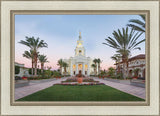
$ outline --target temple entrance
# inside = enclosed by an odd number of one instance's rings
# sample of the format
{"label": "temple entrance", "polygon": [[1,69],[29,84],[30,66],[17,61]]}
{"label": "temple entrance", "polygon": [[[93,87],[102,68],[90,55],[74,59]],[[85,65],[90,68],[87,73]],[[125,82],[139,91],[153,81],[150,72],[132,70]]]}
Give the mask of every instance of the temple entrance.
{"label": "temple entrance", "polygon": [[81,74],[82,74],[82,64],[78,64],[78,73]]}
{"label": "temple entrance", "polygon": [[79,70],[79,74],[81,74],[81,72],[83,71]]}
{"label": "temple entrance", "polygon": [[87,71],[85,71],[85,75],[87,75]]}

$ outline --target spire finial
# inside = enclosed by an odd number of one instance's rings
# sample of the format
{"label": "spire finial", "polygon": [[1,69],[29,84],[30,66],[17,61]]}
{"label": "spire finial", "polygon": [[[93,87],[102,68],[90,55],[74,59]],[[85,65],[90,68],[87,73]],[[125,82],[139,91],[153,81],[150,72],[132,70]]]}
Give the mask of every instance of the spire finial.
{"label": "spire finial", "polygon": [[79,31],[79,39],[81,39],[81,31]]}

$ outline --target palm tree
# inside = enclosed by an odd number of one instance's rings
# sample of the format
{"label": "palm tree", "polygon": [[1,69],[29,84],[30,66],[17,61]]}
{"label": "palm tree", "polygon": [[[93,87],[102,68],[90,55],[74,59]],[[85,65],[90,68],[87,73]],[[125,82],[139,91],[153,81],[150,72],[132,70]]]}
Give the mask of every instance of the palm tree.
{"label": "palm tree", "polygon": [[41,62],[41,73],[43,73],[44,65],[44,63],[49,62],[47,60],[47,56],[43,55],[39,55],[38,59],[39,59],[40,64]]}
{"label": "palm tree", "polygon": [[63,65],[65,74],[66,76],[66,69],[68,66],[69,65],[65,62],[63,62]]}
{"label": "palm tree", "polygon": [[130,27],[131,27],[136,30],[141,32],[145,32],[145,15],[138,15],[140,16],[142,20],[137,19],[133,19],[129,20],[130,23],[126,25]]}
{"label": "palm tree", "polygon": [[102,62],[100,58],[97,59],[98,67],[98,75],[100,72],[100,63]]}
{"label": "palm tree", "polygon": [[116,54],[110,58],[113,60],[114,60],[116,65],[118,65],[118,74],[120,72],[120,68],[119,63],[121,59],[121,55],[120,54]]}
{"label": "palm tree", "polygon": [[96,76],[96,66],[97,68],[96,64],[94,64],[90,65],[94,68],[94,72]]}
{"label": "palm tree", "polygon": [[26,40],[24,40],[26,41],[22,40],[18,43],[20,43],[29,47],[33,52],[34,59],[34,63],[35,67],[34,65],[35,70],[35,74],[34,74],[36,77],[37,73],[37,66],[38,52],[39,49],[44,47],[48,47],[48,44],[43,41],[45,40],[40,40],[39,36],[36,40],[34,37],[27,37],[26,35]]}
{"label": "palm tree", "polygon": [[136,77],[137,77],[140,70],[141,69],[137,68],[133,70],[135,78]]}
{"label": "palm tree", "polygon": [[[125,28],[127,29],[123,28],[122,27],[122,32],[118,29],[117,33],[115,30],[112,34],[113,34],[113,38],[109,37],[106,40],[105,38],[106,42],[107,43],[102,43],[104,44],[117,50],[115,51],[120,54],[121,54],[122,58],[123,66],[123,74],[126,74],[125,73],[125,70],[124,68],[126,63],[127,66],[128,62],[128,58],[132,50],[138,49],[141,50],[141,48],[140,47],[136,47],[140,44],[146,40],[144,39],[143,39],[139,41],[138,42],[138,38],[144,33],[142,31],[141,33],[137,32],[135,34],[135,30],[133,28],[129,33],[128,31],[128,27]],[[127,69],[128,71],[128,66]],[[125,75],[124,76],[125,79]]]}
{"label": "palm tree", "polygon": [[93,61],[95,65],[95,75],[97,75],[97,65],[98,61],[99,60],[95,59]]}
{"label": "palm tree", "polygon": [[111,68],[108,68],[108,72],[107,72],[109,76],[114,76],[115,70],[113,67],[109,67]]}
{"label": "palm tree", "polygon": [[58,59],[58,64],[56,64],[60,66],[60,73],[62,74],[63,61],[61,58],[59,61]]}
{"label": "palm tree", "polygon": [[33,74],[33,70],[34,60],[33,51],[31,50],[29,51],[25,51],[23,55],[23,57],[25,57],[29,59],[31,59],[32,67],[32,76]]}

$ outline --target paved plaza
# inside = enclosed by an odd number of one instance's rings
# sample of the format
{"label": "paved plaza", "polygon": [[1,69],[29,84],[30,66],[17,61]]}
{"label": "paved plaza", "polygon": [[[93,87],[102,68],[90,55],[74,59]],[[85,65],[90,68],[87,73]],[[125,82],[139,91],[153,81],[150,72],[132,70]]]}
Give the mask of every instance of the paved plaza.
{"label": "paved plaza", "polygon": [[146,95],[145,89],[146,88],[138,87],[131,85],[119,83],[108,81],[103,79],[95,78],[93,79],[102,83],[104,83],[104,84],[117,89],[119,90],[130,94],[141,98],[144,99],[145,99]]}
{"label": "paved plaza", "polygon": [[21,88],[15,88],[15,100],[22,98],[31,94],[39,91],[49,87],[53,85],[53,84],[60,83],[62,81],[66,80],[66,77],[59,79],[50,81],[48,82],[34,83],[30,83],[29,86],[19,87]]}
{"label": "paved plaza", "polygon": [[[60,83],[62,81],[66,80],[67,77],[59,79],[56,80],[53,80],[48,82],[34,83],[30,83],[30,85],[28,86],[17,88],[15,88],[15,100],[22,98],[31,94],[39,91],[49,87],[53,85],[53,84]],[[95,81],[100,81],[98,82],[104,83],[104,84],[117,89],[119,90],[130,94],[141,98],[144,99],[145,99],[145,88],[139,87],[134,86],[126,84],[118,83],[105,80],[104,79],[94,78]]]}

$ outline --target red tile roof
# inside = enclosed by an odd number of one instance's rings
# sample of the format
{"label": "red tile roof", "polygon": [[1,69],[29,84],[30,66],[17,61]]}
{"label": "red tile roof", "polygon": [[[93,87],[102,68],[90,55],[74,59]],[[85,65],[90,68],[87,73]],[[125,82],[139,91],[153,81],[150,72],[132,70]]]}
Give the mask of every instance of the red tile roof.
{"label": "red tile roof", "polygon": [[[138,59],[145,59],[145,54],[141,54],[137,55],[128,59],[128,61],[130,61]],[[119,62],[120,64],[124,62],[121,62],[123,61]],[[119,64],[117,63],[115,64],[113,65],[115,65]]]}
{"label": "red tile roof", "polygon": [[129,58],[129,62],[130,61],[137,59],[145,59],[145,54],[142,54]]}

